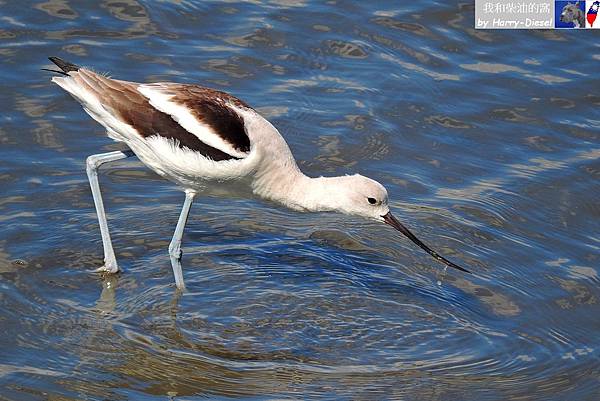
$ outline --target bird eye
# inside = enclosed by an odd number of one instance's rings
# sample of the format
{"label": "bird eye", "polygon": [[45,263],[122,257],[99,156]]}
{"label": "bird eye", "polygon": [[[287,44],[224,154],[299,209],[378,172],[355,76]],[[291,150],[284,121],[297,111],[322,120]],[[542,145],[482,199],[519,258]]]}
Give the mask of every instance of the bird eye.
{"label": "bird eye", "polygon": [[377,200],[374,198],[370,197],[366,199],[368,200],[368,202],[373,205],[377,203]]}

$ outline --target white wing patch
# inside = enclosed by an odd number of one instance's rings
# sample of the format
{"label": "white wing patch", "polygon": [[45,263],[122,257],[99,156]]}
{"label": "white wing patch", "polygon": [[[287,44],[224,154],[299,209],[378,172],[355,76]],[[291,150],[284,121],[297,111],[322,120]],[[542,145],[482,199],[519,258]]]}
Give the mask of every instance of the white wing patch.
{"label": "white wing patch", "polygon": [[178,104],[170,100],[175,96],[168,88],[159,86],[161,84],[140,84],[137,89],[140,93],[146,97],[151,105],[160,111],[169,115],[180,125],[186,130],[198,137],[200,141],[232,156],[240,158],[248,157],[248,153],[237,150],[229,143],[225,141],[208,125],[203,123],[196,118],[187,107]]}

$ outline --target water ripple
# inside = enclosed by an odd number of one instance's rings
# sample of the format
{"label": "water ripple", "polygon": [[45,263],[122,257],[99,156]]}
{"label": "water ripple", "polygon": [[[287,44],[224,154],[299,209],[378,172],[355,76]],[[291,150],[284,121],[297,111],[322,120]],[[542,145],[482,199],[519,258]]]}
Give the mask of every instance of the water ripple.
{"label": "water ripple", "polygon": [[[4,81],[0,135],[0,322],[0,392],[7,399],[291,398],[316,399],[511,399],[536,397],[543,399],[593,399],[598,390],[598,330],[599,280],[598,133],[597,55],[577,31],[486,31],[473,29],[474,4],[436,1],[388,5],[363,2],[149,2],[130,0],[93,2],[41,1],[31,5],[4,1],[0,19],[1,65]],[[103,263],[101,241],[85,172],[85,158],[90,154],[121,149],[38,69],[47,67],[48,55],[58,55],[122,79],[197,82],[235,93],[265,115],[283,132],[302,169],[313,176],[360,173],[385,183],[393,213],[432,248],[474,272],[470,275],[447,269],[389,226],[340,215],[296,213],[247,197],[247,193],[215,187],[195,203],[184,236],[183,268],[188,292],[175,292],[167,249],[182,202],[182,193],[137,162],[124,161],[100,169],[100,179],[121,274],[104,276],[90,272]]]}

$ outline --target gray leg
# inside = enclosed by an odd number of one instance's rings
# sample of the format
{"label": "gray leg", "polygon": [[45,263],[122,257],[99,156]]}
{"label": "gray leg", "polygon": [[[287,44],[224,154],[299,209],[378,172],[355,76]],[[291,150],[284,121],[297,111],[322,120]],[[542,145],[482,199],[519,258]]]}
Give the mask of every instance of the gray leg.
{"label": "gray leg", "polygon": [[103,244],[104,252],[104,259],[105,265],[97,269],[97,271],[105,271],[111,273],[115,273],[119,270],[111,241],[99,185],[98,180],[98,170],[99,166],[105,163],[127,158],[135,155],[130,149],[126,151],[118,151],[92,155],[87,158],[86,163],[86,169],[90,184],[95,205],[98,217]]}
{"label": "gray leg", "polygon": [[181,289],[185,289],[181,266],[181,258],[182,254],[181,247],[181,241],[183,233],[188,217],[190,209],[196,193],[192,191],[186,190],[186,195],[183,207],[171,242],[169,246],[169,253],[177,288]]}

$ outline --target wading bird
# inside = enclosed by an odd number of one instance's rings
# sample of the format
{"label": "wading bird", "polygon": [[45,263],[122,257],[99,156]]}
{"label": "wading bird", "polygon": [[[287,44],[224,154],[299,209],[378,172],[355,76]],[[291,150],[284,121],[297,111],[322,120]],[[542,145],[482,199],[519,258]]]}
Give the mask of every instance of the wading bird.
{"label": "wading bird", "polygon": [[103,244],[105,265],[96,270],[114,273],[119,270],[111,241],[98,181],[98,168],[102,164],[135,156],[156,173],[178,184],[185,191],[185,201],[169,249],[169,253],[177,287],[184,288],[181,264],[181,240],[193,199],[205,188],[232,182],[236,185],[245,185],[254,196],[281,204],[296,211],[315,212],[337,212],[378,221],[390,225],[439,261],[464,272],[468,271],[442,257],[422,242],[392,215],[388,206],[387,190],[378,182],[358,174],[335,177],[310,178],[301,172],[287,144],[276,128],[244,102],[229,94],[197,85],[160,82],[144,84],[113,79],[55,57],[49,57],[61,70],[47,70],[60,74],[51,80],[71,94],[91,117],[105,127],[109,138],[126,143],[130,150],[91,155],[87,159],[87,172],[99,221]]}

